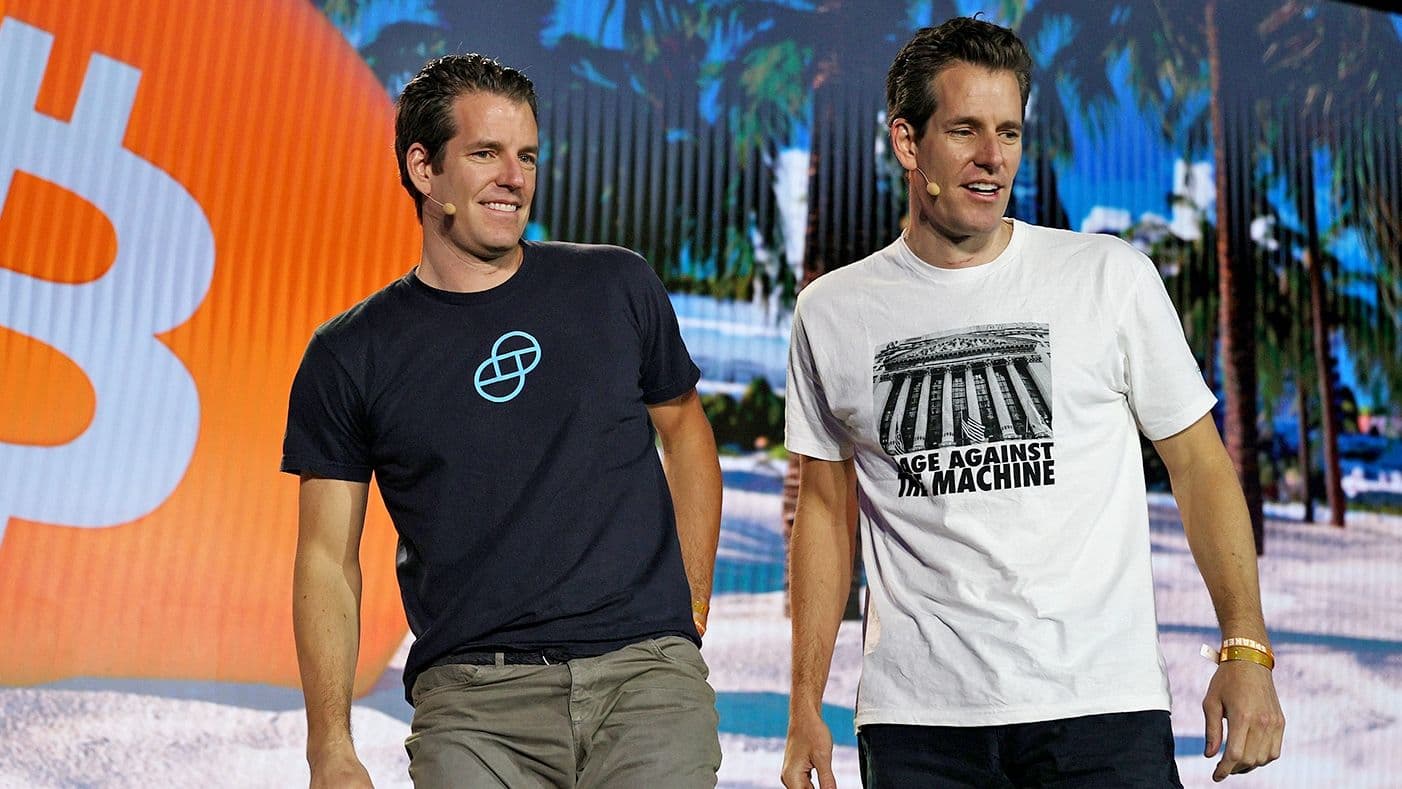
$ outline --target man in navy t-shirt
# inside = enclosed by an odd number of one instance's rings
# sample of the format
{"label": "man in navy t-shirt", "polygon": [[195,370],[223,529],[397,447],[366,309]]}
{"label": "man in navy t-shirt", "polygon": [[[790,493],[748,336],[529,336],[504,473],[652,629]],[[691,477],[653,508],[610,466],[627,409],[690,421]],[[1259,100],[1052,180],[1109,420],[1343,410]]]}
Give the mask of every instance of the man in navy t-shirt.
{"label": "man in navy t-shirt", "polygon": [[408,621],[416,637],[404,671],[406,693],[415,710],[407,746],[415,786],[714,786],[720,759],[715,701],[698,648],[705,625],[719,525],[721,482],[714,441],[694,388],[700,374],[683,345],[667,294],[645,260],[621,248],[521,241],[538,177],[535,91],[526,76],[477,54],[432,60],[407,84],[397,105],[396,148],[402,183],[413,198],[422,226],[421,260],[409,273],[316,330],[292,387],[282,470],[300,475],[300,524],[294,583],[294,623],[308,718],[308,753],[312,786],[370,785],[351,743],[348,712],[358,643],[359,545],[371,476],[376,479],[399,536],[398,577]]}

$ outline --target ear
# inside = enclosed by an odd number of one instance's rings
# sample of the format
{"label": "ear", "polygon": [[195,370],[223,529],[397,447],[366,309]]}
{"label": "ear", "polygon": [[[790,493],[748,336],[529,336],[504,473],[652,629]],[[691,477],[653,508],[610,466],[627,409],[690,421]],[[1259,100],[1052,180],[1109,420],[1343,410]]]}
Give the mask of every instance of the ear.
{"label": "ear", "polygon": [[405,157],[406,168],[411,180],[421,193],[426,195],[431,194],[432,187],[430,178],[431,172],[431,165],[427,150],[421,143],[415,142],[410,145],[406,152]]}
{"label": "ear", "polygon": [[918,147],[914,127],[909,121],[903,118],[897,118],[890,125],[890,139],[891,147],[902,168],[907,171],[913,170],[918,166],[917,151]]}

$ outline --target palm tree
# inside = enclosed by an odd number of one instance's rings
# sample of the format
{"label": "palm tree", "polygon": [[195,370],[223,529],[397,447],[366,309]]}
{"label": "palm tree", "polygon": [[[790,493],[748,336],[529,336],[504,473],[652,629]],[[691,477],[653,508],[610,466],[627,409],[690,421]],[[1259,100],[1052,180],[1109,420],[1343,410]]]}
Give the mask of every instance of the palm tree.
{"label": "palm tree", "polygon": [[381,18],[388,23],[380,27],[372,23],[372,32],[366,40],[352,42],[392,95],[397,94],[404,81],[415,73],[427,59],[452,52],[482,52],[537,78],[548,73],[553,62],[541,42],[541,32],[556,4],[550,0],[526,0],[509,5],[473,5],[441,0],[421,0],[417,3],[397,3],[387,12],[391,4],[372,0],[318,0],[316,4],[332,23],[348,32],[359,28],[372,19]]}
{"label": "palm tree", "polygon": [[[1308,272],[1309,312],[1320,400],[1326,494],[1332,525],[1344,526],[1345,502],[1339,467],[1338,442],[1341,421],[1337,394],[1338,369],[1329,338],[1342,323],[1363,314],[1358,307],[1341,312],[1334,303],[1348,297],[1338,286],[1340,268],[1324,250],[1317,210],[1316,153],[1339,148],[1338,131],[1360,124],[1360,104],[1378,106],[1390,96],[1394,107],[1402,90],[1396,67],[1402,46],[1387,20],[1375,12],[1333,3],[1313,4],[1286,2],[1259,22],[1258,32],[1268,43],[1261,60],[1270,85],[1276,86],[1274,99],[1263,103],[1262,112],[1274,137],[1285,139],[1286,169],[1295,175],[1290,192],[1305,233],[1302,261]],[[1301,411],[1301,423],[1308,423],[1307,412]]]}
{"label": "palm tree", "polygon": [[1226,447],[1236,466],[1246,500],[1258,554],[1264,553],[1264,516],[1258,452],[1256,340],[1256,269],[1250,242],[1248,208],[1252,203],[1247,178],[1242,177],[1238,168],[1249,167],[1253,159],[1250,143],[1256,132],[1246,105],[1253,77],[1244,66],[1248,61],[1247,46],[1225,51],[1219,46],[1223,17],[1218,0],[1208,0],[1202,12],[1210,77],[1213,145],[1217,193],[1219,284],[1223,385],[1226,395],[1225,420]]}
{"label": "palm tree", "polygon": [[[1231,49],[1219,46],[1223,24],[1230,14],[1232,29],[1251,28],[1251,21],[1262,9],[1236,0],[1209,0],[1204,6],[1187,0],[1155,0],[1152,6],[1125,6],[1116,13],[1135,94],[1140,104],[1159,117],[1165,137],[1193,149],[1211,141],[1216,187],[1216,259],[1218,344],[1224,394],[1224,439],[1243,486],[1258,553],[1264,550],[1263,509],[1259,459],[1256,290],[1260,275],[1249,229],[1257,199],[1251,174],[1259,152],[1254,143],[1261,129],[1253,107],[1264,88],[1258,76],[1262,45],[1256,36],[1237,37]],[[1151,20],[1135,18],[1140,9],[1147,10]]]}
{"label": "palm tree", "polygon": [[1362,123],[1342,136],[1335,152],[1333,179],[1336,192],[1342,195],[1336,229],[1357,232],[1375,267],[1364,275],[1342,272],[1335,289],[1368,294],[1366,309],[1335,308],[1334,313],[1341,316],[1341,335],[1354,356],[1355,369],[1378,401],[1386,392],[1395,407],[1402,388],[1402,308],[1402,185],[1399,181],[1398,151],[1402,149],[1402,108],[1395,106],[1364,111]]}
{"label": "palm tree", "polygon": [[[1402,312],[1402,204],[1397,151],[1402,148],[1402,76],[1395,65],[1402,60],[1402,38],[1383,15],[1354,8],[1327,8],[1324,18],[1334,30],[1345,31],[1330,48],[1325,63],[1337,63],[1336,78],[1353,89],[1315,94],[1320,114],[1331,120],[1327,142],[1332,160],[1330,184],[1337,212],[1331,233],[1357,233],[1374,265],[1363,271],[1333,270],[1328,312],[1353,357],[1360,382],[1373,389],[1378,400],[1384,392],[1394,399],[1402,389],[1402,355],[1399,351],[1399,322]],[[1338,302],[1341,293],[1368,294],[1351,305]]]}
{"label": "palm tree", "polygon": [[1023,169],[1034,182],[1036,201],[1032,207],[1012,206],[1013,212],[1041,225],[1070,229],[1071,222],[1060,199],[1056,167],[1070,160],[1073,150],[1069,118],[1075,115],[1089,122],[1092,127],[1104,128],[1116,99],[1107,69],[1117,53],[1118,31],[1110,13],[1088,13],[1084,3],[1073,0],[1042,0],[1032,5],[1023,0],[1004,0],[999,4],[1000,22],[1014,30],[1029,46],[1034,62],[1025,141]]}
{"label": "palm tree", "polygon": [[[1334,146],[1345,170],[1367,155],[1368,147],[1337,146],[1337,131],[1357,124],[1352,99],[1362,97],[1375,106],[1397,107],[1398,79],[1395,65],[1402,51],[1386,19],[1375,13],[1334,3],[1283,2],[1275,7],[1220,0],[1208,4],[1203,15],[1192,15],[1192,5],[1171,0],[1156,0],[1157,29],[1147,38],[1127,28],[1130,56],[1155,59],[1158,68],[1133,68],[1140,102],[1162,114],[1165,133],[1202,139],[1201,119],[1193,117],[1199,96],[1208,95],[1219,193],[1218,234],[1224,368],[1228,401],[1226,435],[1251,502],[1254,477],[1254,392],[1250,330],[1253,274],[1246,207],[1262,206],[1242,168],[1269,155],[1293,175],[1286,190],[1304,227],[1300,261],[1307,268],[1313,353],[1320,394],[1331,520],[1342,526],[1344,502],[1337,467],[1338,422],[1337,369],[1329,339],[1336,326],[1347,336],[1365,333],[1329,305],[1340,298],[1337,281],[1331,293],[1328,259],[1315,208],[1315,155]],[[1216,46],[1221,19],[1230,15],[1233,29],[1247,31],[1227,53]],[[1372,228],[1381,248],[1389,250],[1385,227],[1360,215],[1358,219]],[[1302,430],[1309,424],[1306,397],[1298,398]],[[1307,450],[1302,450],[1302,474],[1308,478]],[[1253,524],[1259,508],[1252,502]],[[1395,350],[1383,354],[1396,359]]]}

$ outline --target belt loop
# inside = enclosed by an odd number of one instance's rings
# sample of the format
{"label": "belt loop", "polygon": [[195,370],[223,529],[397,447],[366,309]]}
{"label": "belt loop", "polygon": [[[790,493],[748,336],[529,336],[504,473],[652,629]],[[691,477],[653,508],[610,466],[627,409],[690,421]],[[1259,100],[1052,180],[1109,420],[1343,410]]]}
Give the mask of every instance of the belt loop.
{"label": "belt loop", "polygon": [[495,652],[494,657],[494,665],[499,667],[505,665],[504,657],[504,653],[500,652]]}

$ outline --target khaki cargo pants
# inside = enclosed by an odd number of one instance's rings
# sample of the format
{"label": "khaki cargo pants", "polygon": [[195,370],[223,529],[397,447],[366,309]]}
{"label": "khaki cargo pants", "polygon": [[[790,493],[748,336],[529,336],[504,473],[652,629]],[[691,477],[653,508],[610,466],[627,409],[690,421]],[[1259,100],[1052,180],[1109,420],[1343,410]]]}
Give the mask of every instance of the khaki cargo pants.
{"label": "khaki cargo pants", "polygon": [[415,710],[406,746],[410,759],[410,775],[417,789],[446,787],[575,788],[610,787],[715,788],[721,758],[714,690],[707,684],[708,669],[695,645],[685,638],[671,636],[640,642],[597,657],[576,659],[557,665],[442,665],[423,671],[411,691]]}

